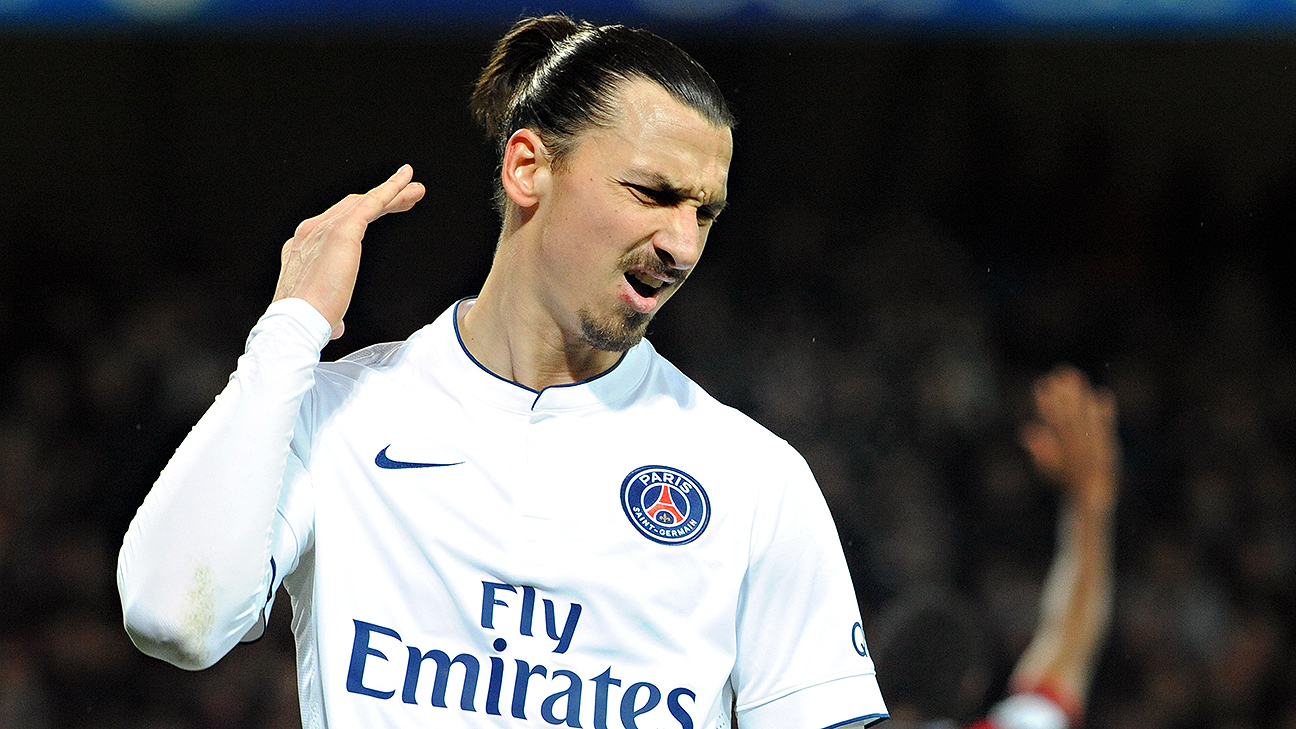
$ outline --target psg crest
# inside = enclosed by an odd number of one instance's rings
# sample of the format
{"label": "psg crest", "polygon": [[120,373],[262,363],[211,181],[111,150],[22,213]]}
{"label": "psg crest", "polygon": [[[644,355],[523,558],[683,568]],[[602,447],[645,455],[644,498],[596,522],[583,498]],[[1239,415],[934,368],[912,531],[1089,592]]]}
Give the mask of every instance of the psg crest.
{"label": "psg crest", "polygon": [[637,468],[626,477],[621,487],[621,501],[623,509],[632,524],[646,537],[661,544],[674,545],[685,544],[697,539],[709,523],[710,507],[708,496],[696,480],[679,469],[653,465]]}

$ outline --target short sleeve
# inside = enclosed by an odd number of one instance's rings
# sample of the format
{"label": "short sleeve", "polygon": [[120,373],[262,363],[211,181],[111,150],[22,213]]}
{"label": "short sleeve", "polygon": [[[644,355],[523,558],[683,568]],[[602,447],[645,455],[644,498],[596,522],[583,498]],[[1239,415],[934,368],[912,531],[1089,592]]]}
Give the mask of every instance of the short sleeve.
{"label": "short sleeve", "polygon": [[821,492],[803,459],[792,451],[786,482],[766,485],[757,506],[748,571],[740,593],[737,630],[738,656],[731,680],[737,696],[738,725],[744,729],[817,729],[873,725],[889,716],[878,687],[859,612],[858,604],[835,526]]}

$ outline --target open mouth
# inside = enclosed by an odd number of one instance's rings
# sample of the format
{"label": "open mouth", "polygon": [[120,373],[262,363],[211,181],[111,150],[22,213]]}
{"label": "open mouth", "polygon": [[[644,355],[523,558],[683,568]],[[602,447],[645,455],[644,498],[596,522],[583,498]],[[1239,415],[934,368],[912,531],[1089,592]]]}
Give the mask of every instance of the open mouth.
{"label": "open mouth", "polygon": [[633,271],[625,273],[625,278],[636,293],[643,298],[654,298],[661,290],[667,282],[663,280],[642,272],[634,272]]}

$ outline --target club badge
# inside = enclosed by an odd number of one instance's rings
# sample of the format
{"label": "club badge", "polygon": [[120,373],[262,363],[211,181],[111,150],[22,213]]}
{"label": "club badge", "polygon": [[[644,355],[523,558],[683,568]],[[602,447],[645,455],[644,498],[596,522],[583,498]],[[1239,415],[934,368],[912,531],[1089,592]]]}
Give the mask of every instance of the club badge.
{"label": "club badge", "polygon": [[639,532],[652,541],[668,545],[686,544],[696,539],[706,528],[710,515],[709,498],[698,482],[681,470],[665,466],[651,465],[641,467],[631,472],[625,479],[621,487],[621,503],[626,516]]}

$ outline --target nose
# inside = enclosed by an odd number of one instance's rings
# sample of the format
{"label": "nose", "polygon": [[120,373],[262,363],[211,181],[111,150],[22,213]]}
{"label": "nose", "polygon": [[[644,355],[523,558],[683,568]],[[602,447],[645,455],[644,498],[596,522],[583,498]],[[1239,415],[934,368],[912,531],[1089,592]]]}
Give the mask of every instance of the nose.
{"label": "nose", "polygon": [[700,257],[705,240],[705,230],[698,225],[697,210],[691,206],[682,205],[667,210],[666,220],[657,232],[653,239],[654,248],[663,262],[674,271],[684,272],[694,267]]}

